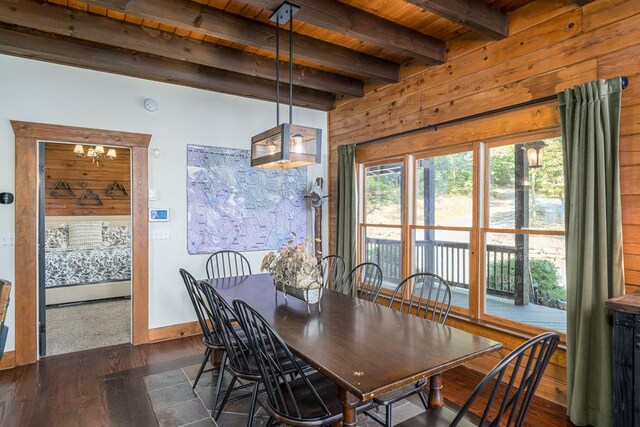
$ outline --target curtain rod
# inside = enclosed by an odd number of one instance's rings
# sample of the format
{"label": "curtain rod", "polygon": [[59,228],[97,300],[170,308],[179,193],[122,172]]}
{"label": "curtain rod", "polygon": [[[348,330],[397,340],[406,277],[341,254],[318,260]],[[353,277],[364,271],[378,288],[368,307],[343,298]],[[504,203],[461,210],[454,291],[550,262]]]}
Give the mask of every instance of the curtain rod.
{"label": "curtain rod", "polygon": [[[521,108],[539,104],[552,101],[557,99],[557,94],[545,97],[536,99],[517,104],[462,117],[434,124],[425,125],[425,126],[414,129],[404,131],[389,135],[354,144],[357,147],[379,142],[386,140],[405,136],[429,130],[437,130],[438,128],[452,125],[471,120],[501,113]],[[627,88],[629,84],[629,79],[625,76],[621,76],[623,90]]]}

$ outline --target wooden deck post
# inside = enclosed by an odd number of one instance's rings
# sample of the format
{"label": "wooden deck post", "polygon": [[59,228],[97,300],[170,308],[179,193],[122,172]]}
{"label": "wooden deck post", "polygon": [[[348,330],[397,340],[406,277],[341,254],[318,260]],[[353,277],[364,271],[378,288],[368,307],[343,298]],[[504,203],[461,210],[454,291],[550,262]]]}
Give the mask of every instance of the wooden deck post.
{"label": "wooden deck post", "polygon": [[[521,229],[529,227],[529,194],[528,171],[528,162],[526,154],[525,145],[517,143],[514,147],[515,175],[515,229]],[[515,257],[515,288],[514,303],[518,306],[524,306],[529,304],[531,287],[529,271],[529,235],[515,234],[515,241],[516,252]]]}

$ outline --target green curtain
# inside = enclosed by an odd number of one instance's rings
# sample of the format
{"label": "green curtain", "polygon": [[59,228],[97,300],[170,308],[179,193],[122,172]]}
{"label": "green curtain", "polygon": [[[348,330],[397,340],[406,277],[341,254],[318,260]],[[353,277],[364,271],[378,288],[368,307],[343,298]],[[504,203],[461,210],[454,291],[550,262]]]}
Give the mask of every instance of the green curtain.
{"label": "green curtain", "polygon": [[[355,265],[356,261],[356,223],[357,206],[356,197],[357,193],[356,186],[355,155],[355,145],[342,145],[338,147],[338,169],[337,182],[338,190],[337,213],[336,238],[336,254],[344,258],[346,266],[346,273],[350,272]],[[355,293],[355,289],[344,289],[345,292],[350,292],[353,296]]]}
{"label": "green curtain", "polygon": [[612,333],[604,303],[608,299],[624,293],[621,205],[619,174],[619,128],[622,84],[620,78],[594,81],[566,90],[558,95],[561,117],[565,171],[565,207],[567,286],[567,412],[572,422],[577,425],[611,426],[613,422],[612,377]]}

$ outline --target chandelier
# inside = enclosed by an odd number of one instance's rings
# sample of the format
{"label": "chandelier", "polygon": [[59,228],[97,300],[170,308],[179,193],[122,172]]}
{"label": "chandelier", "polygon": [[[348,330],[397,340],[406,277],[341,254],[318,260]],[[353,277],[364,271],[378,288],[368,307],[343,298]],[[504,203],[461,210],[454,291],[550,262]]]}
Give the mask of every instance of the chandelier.
{"label": "chandelier", "polygon": [[[322,131],[319,129],[292,124],[293,70],[293,17],[300,9],[299,7],[284,1],[269,19],[276,23],[276,127],[272,128],[252,137],[251,146],[251,166],[260,168],[287,169],[317,164],[321,163],[321,151]],[[280,75],[279,71],[280,65],[280,35],[279,26],[288,22],[289,25],[289,122],[280,124]]]}
{"label": "chandelier", "polygon": [[78,158],[82,158],[86,157],[92,160],[92,161],[98,168],[105,161],[113,161],[117,156],[115,148],[110,148],[105,152],[104,146],[100,145],[93,146],[88,148],[86,154],[85,153],[83,145],[77,144],[79,145],[75,145],[74,152]]}

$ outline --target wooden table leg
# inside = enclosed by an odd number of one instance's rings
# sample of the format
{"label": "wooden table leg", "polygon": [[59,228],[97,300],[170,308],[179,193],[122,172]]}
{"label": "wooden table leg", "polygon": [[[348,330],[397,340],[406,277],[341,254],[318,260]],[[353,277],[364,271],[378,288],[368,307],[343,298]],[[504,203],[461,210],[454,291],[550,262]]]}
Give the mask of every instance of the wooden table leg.
{"label": "wooden table leg", "polygon": [[424,387],[426,393],[426,389],[428,386],[428,403],[430,408],[437,407],[444,407],[444,400],[441,393],[442,387],[442,374],[432,375]]}
{"label": "wooden table leg", "polygon": [[357,420],[357,411],[356,411],[359,400],[349,392],[343,388],[338,386],[337,388],[338,398],[343,408],[343,417],[342,426],[356,426]]}
{"label": "wooden table leg", "polygon": [[214,369],[213,373],[218,372],[219,372],[220,366],[222,364],[222,360],[224,353],[224,351],[220,350],[214,350],[211,354],[210,358],[210,362]]}

